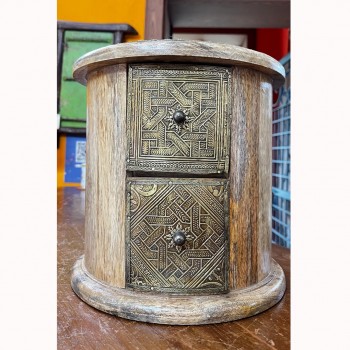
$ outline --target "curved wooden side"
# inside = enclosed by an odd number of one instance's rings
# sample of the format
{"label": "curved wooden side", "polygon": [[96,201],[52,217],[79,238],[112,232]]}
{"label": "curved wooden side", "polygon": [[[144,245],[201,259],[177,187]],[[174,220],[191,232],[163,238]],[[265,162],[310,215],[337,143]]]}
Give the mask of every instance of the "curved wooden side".
{"label": "curved wooden side", "polygon": [[169,295],[144,292],[137,292],[127,289],[111,287],[96,280],[85,269],[83,256],[76,263],[73,269],[71,284],[74,291],[82,300],[95,308],[107,313],[132,320],[162,324],[183,325],[194,325],[227,322],[251,316],[261,312],[275,305],[282,297],[285,291],[285,277],[282,269],[273,259],[270,274],[261,282],[249,288],[231,291],[227,294],[202,296]]}
{"label": "curved wooden side", "polygon": [[272,93],[271,78],[265,74],[249,69],[235,66],[233,70],[232,83],[232,108],[230,167],[229,173],[230,191],[230,252],[229,271],[230,289],[244,288],[257,283],[265,278],[270,273],[271,249],[271,168],[272,156],[271,152],[272,128]]}
{"label": "curved wooden side", "polygon": [[126,164],[127,143],[126,135],[126,65],[121,64],[116,66],[103,68],[90,74],[87,89],[88,118],[87,122],[86,177],[85,251],[86,265],[89,272],[97,278],[111,285],[121,288],[125,286],[125,220]]}

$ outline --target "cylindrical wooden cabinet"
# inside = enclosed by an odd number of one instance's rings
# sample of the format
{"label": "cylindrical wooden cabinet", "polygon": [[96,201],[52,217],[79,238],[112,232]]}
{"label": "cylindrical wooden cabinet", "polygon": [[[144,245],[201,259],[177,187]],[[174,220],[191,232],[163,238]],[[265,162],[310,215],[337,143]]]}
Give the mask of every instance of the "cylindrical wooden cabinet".
{"label": "cylindrical wooden cabinet", "polygon": [[72,277],[72,288],[79,297],[97,309],[129,319],[168,324],[199,324],[225,322],[253,315],[269,308],[282,298],[285,288],[285,280],[283,270],[271,257],[271,137],[272,89],[284,82],[284,69],[279,63],[267,55],[236,46],[193,41],[154,40],[112,45],[92,52],[80,58],[74,65],[74,78],[82,84],[87,84],[87,145],[85,253],[74,265]]}

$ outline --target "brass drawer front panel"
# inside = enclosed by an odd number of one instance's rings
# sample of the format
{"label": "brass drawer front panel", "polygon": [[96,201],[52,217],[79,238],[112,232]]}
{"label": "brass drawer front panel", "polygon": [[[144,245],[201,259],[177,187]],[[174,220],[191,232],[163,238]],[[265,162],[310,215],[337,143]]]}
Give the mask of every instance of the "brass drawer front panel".
{"label": "brass drawer front panel", "polygon": [[127,215],[128,219],[127,236],[127,259],[126,282],[127,287],[140,290],[167,291],[167,292],[189,294],[193,293],[202,294],[218,293],[227,291],[227,264],[228,216],[227,189],[228,183],[225,179],[218,181],[210,179],[192,180],[156,178],[158,179],[129,178],[127,190],[128,202]]}
{"label": "brass drawer front panel", "polygon": [[[219,173],[227,173],[229,164],[229,138],[228,115],[231,110],[231,68],[216,66],[195,66],[179,64],[173,65],[166,64],[158,65],[147,64],[139,65],[129,65],[128,86],[128,107],[127,120],[129,152],[127,159],[127,170],[139,171],[210,174]],[[180,112],[180,119],[175,119],[174,114]]]}

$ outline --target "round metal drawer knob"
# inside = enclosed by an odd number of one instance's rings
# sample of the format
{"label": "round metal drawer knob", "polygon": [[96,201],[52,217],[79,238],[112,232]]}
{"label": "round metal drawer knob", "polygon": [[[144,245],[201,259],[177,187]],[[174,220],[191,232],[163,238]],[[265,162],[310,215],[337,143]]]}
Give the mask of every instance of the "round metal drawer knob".
{"label": "round metal drawer knob", "polygon": [[182,246],[186,241],[186,236],[184,231],[180,230],[177,230],[173,235],[173,240],[176,246]]}
{"label": "round metal drawer knob", "polygon": [[181,124],[185,122],[186,118],[186,116],[184,112],[180,111],[176,111],[173,115],[173,119],[177,124]]}

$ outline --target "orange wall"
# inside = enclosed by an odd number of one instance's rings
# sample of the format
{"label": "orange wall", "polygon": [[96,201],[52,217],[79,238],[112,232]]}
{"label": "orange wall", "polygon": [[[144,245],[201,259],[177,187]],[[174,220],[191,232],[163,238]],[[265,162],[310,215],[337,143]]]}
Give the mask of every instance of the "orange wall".
{"label": "orange wall", "polygon": [[62,136],[60,136],[59,144],[59,148],[57,150],[57,187],[63,187],[64,185],[64,176],[65,168],[64,170],[65,162],[65,148],[66,138]]}
{"label": "orange wall", "polygon": [[[61,0],[57,0],[57,19],[67,21],[94,23],[126,23],[135,28],[139,35],[126,37],[126,41],[144,40],[144,28],[146,4],[146,0]],[[80,184],[68,184],[64,183],[64,173],[65,151],[66,140],[65,136],[61,136],[59,144],[60,146],[57,151],[57,187],[70,186],[77,186]]]}
{"label": "orange wall", "polygon": [[127,41],[143,40],[144,36],[144,26],[145,18],[146,0],[57,0],[57,19],[59,20],[94,23],[126,23],[134,27],[139,34],[138,36],[131,36],[127,38]]}

